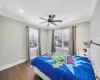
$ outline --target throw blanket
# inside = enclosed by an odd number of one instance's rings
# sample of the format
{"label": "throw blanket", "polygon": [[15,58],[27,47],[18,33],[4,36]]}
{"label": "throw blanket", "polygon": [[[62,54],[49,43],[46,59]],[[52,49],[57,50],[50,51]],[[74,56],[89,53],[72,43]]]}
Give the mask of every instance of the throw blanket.
{"label": "throw blanket", "polygon": [[42,56],[38,57],[33,60],[32,59],[31,65],[35,66],[36,67],[47,76],[52,80],[97,80],[95,78],[94,71],[90,62],[88,59],[89,58],[77,56],[73,56],[74,61],[75,65],[73,67],[74,73],[74,75],[72,71],[71,73],[72,70],[70,70],[71,68],[70,69],[66,66],[68,65],[63,65],[57,68],[52,68],[52,64],[55,64],[56,63],[53,59],[46,56]]}
{"label": "throw blanket", "polygon": [[52,63],[53,68],[56,68],[63,65],[64,63],[65,65],[65,61],[66,57],[65,59],[65,54],[63,54],[55,52],[52,56],[52,59],[57,63],[53,64]]}

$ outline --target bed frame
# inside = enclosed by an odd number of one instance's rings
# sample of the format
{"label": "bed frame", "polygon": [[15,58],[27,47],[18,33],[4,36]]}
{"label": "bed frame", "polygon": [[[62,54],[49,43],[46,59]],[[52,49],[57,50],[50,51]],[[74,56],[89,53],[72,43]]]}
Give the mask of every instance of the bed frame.
{"label": "bed frame", "polygon": [[52,80],[48,77],[37,68],[34,66],[33,65],[34,71],[34,72],[44,80]]}

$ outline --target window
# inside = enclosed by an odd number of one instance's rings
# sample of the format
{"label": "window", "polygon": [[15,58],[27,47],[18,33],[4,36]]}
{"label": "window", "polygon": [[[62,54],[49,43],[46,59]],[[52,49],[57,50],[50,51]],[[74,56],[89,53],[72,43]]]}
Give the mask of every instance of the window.
{"label": "window", "polygon": [[32,48],[37,48],[38,46],[38,30],[37,29],[29,28],[29,47]]}
{"label": "window", "polygon": [[70,36],[70,28],[65,28],[67,29],[55,30],[54,36],[55,42],[55,47],[64,48],[68,48],[69,44]]}

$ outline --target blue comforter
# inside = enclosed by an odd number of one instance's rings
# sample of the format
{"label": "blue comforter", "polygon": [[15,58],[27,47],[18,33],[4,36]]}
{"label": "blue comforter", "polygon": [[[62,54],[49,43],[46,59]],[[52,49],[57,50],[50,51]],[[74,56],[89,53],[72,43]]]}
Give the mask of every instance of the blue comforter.
{"label": "blue comforter", "polygon": [[31,63],[31,65],[32,65],[36,67],[47,76],[52,80],[97,80],[95,78],[94,71],[90,62],[88,59],[88,58],[85,57],[73,56],[75,63],[74,67],[73,65],[74,75],[69,68],[65,65],[63,65],[57,68],[53,68],[52,65],[54,63],[56,63],[53,59],[46,56],[40,56],[42,57],[38,57],[34,59]]}

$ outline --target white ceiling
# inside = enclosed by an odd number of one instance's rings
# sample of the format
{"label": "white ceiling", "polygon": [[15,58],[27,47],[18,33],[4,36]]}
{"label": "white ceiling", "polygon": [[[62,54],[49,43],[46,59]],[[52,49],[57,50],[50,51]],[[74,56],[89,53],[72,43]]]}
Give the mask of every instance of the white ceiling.
{"label": "white ceiling", "polygon": [[[55,20],[56,19],[60,19],[64,21],[63,22],[58,24],[59,26],[56,27],[60,27],[62,26],[71,24],[80,22],[87,21],[90,19],[96,3],[98,1],[96,0],[0,0],[0,14],[14,19],[22,21],[27,23],[36,25],[42,27],[46,27],[47,24],[42,24],[40,25],[39,23],[44,21],[40,19],[37,17],[41,17],[48,18],[48,15],[53,14],[57,15],[56,16]],[[51,25],[50,24],[50,28],[55,28],[55,26]]]}

